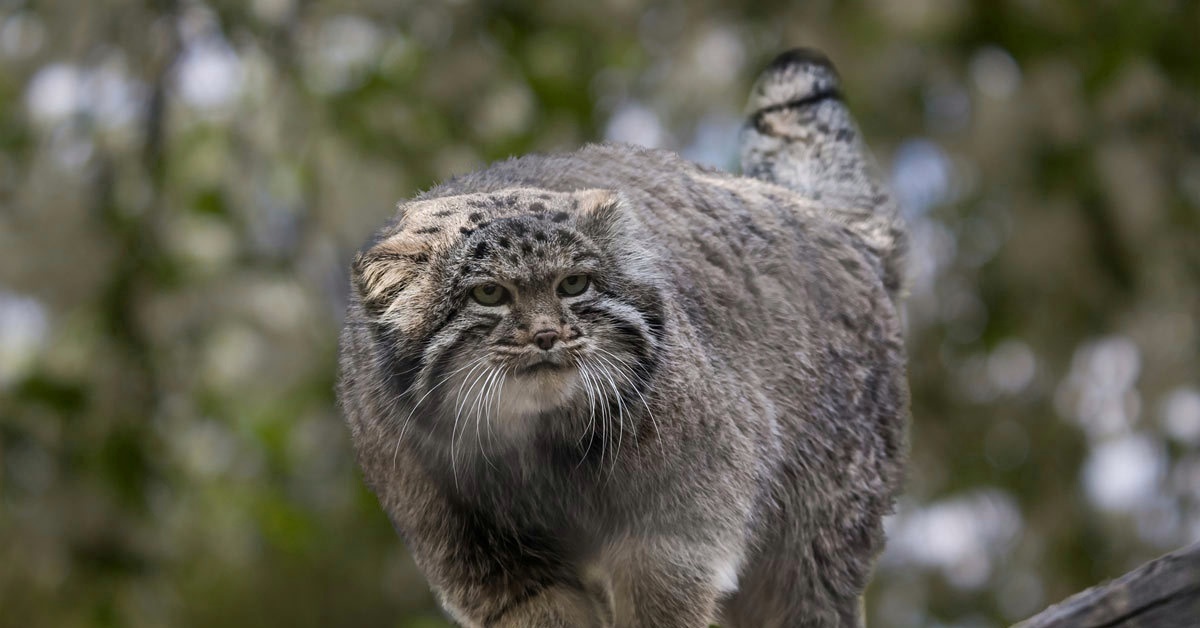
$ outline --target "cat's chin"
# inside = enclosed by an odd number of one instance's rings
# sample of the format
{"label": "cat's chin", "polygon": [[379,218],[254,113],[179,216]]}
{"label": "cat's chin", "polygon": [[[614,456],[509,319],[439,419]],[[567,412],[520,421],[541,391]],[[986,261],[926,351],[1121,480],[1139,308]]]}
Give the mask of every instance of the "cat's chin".
{"label": "cat's chin", "polygon": [[498,416],[497,424],[506,424],[521,432],[531,418],[562,407],[575,400],[581,389],[581,381],[578,369],[573,366],[540,363],[530,368],[523,369],[506,378],[497,402]]}

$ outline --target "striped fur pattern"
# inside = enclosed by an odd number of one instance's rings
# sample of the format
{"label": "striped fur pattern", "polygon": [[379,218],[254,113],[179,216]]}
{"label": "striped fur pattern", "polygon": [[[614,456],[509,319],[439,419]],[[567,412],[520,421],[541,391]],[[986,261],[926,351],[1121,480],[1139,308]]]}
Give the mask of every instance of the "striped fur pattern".
{"label": "striped fur pattern", "polygon": [[895,293],[903,288],[903,259],[907,246],[906,236],[895,205],[878,175],[876,167],[844,102],[836,69],[823,54],[808,49],[795,49],[777,57],[753,88],[749,106],[750,114],[741,141],[743,171],[748,176],[779,183],[832,209],[831,217],[853,228],[885,264],[885,284]]}
{"label": "striped fur pattern", "polygon": [[890,509],[902,479],[907,405],[903,349],[896,307],[903,236],[883,189],[861,169],[865,156],[840,102],[819,94],[837,90],[827,63],[811,53],[789,53],[770,67],[761,79],[744,139],[745,177],[696,166],[668,152],[618,145],[590,145],[574,153],[517,158],[450,181],[400,205],[397,216],[354,261],[352,300],[342,338],[339,393],[364,476],[449,615],[463,626],[595,626],[664,627],[855,626],[861,622],[860,597],[883,541],[881,519]]}

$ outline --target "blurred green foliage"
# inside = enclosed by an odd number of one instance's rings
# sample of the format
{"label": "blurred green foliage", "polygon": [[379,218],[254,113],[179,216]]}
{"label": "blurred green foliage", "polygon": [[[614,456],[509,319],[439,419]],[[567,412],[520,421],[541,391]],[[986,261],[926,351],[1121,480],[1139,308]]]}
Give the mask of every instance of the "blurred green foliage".
{"label": "blurred green foliage", "polygon": [[1183,0],[1145,2],[920,0],[915,2],[545,2],[0,0],[0,626],[446,626],[375,500],[361,485],[331,392],[349,256],[403,199],[443,178],[512,154],[569,148],[607,137],[668,146],[698,160],[733,168],[739,112],[755,72],[774,54],[798,43],[824,49],[840,67],[849,99],[898,194],[914,231],[913,287],[908,316],[914,408],[912,473],[869,599],[873,626],[994,626],[1013,622],[1066,595],[1200,536],[1200,4]]}

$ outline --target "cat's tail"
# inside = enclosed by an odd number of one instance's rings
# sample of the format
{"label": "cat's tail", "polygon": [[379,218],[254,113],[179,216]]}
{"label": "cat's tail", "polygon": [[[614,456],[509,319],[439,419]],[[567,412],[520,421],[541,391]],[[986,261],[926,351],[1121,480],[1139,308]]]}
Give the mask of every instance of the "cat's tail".
{"label": "cat's tail", "polygon": [[851,115],[842,99],[837,71],[822,53],[802,48],[782,53],[765,69],[751,92],[748,118],[741,140],[741,160],[744,174],[788,187],[826,207],[832,217],[857,232],[878,255],[884,270],[884,284],[894,296],[902,292],[904,285],[904,258],[907,246],[907,238],[895,204],[879,176]]}

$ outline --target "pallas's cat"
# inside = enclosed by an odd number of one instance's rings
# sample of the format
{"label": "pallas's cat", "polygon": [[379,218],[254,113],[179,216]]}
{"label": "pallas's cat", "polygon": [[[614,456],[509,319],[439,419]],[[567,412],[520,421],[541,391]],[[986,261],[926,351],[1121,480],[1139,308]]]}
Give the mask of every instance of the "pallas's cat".
{"label": "pallas's cat", "polygon": [[618,145],[592,145],[573,153],[513,159],[447,182],[400,205],[397,215],[354,262],[352,299],[342,340],[340,396],[365,477],[446,611],[463,626],[605,626],[678,627],[851,626],[861,623],[860,598],[883,540],[882,523],[901,482],[906,446],[907,389],[897,304],[904,239],[893,203],[873,176],[860,137],[839,95],[835,71],[819,54],[797,49],[776,59],[756,85],[742,142],[743,177],[700,167],[668,152]]}

